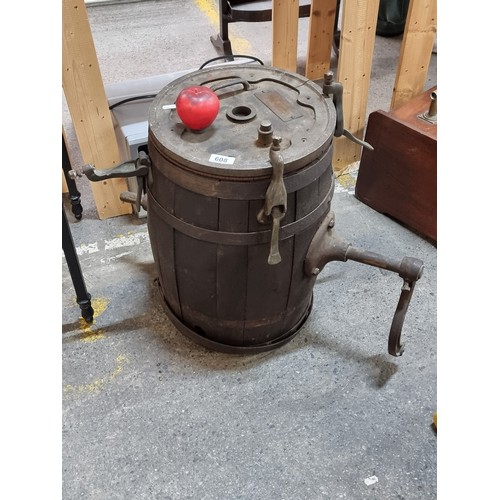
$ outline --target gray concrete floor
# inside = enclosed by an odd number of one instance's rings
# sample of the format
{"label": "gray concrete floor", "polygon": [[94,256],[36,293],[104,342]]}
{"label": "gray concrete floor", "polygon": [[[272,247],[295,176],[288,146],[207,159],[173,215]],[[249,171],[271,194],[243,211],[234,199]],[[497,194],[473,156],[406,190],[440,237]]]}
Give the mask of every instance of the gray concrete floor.
{"label": "gray concrete floor", "polygon": [[[416,256],[425,262],[424,276],[418,282],[403,331],[407,352],[397,359],[386,354],[387,335],[400,291],[401,279],[392,273],[350,262],[327,264],[315,286],[313,311],[298,335],[289,343],[275,351],[249,356],[236,356],[208,351],[182,336],[166,317],[154,289],[155,269],[145,221],[132,215],[99,221],[87,180],[77,180],[84,210],[82,220],[75,221],[66,195],[63,199],[85,278],[97,314],[91,327],[82,321],[64,256],[62,260],[62,404],[63,408],[62,489],[64,499],[210,499],[225,500],[322,499],[436,499],[436,436],[431,423],[436,404],[436,247],[408,229],[359,202],[353,195],[355,172],[338,184],[333,203],[339,232],[356,245],[397,257]],[[87,6],[104,83],[110,84],[193,68],[217,55],[208,38],[215,33],[215,1],[174,0]],[[376,38],[368,112],[389,107],[402,37]],[[236,46],[270,64],[270,23],[230,25]],[[71,159],[78,164],[81,158],[68,111],[63,102],[63,124],[69,137]],[[300,20],[299,72],[303,70],[307,38],[307,19]],[[437,56],[433,54],[426,89],[436,83]]]}

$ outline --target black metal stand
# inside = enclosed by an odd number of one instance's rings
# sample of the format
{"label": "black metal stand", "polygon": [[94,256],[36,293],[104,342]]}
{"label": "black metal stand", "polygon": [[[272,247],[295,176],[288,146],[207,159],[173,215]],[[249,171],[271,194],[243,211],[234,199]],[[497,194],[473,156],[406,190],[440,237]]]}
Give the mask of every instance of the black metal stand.
{"label": "black metal stand", "polygon": [[80,307],[83,319],[88,323],[92,323],[93,319],[94,311],[91,304],[91,296],[87,291],[86,285],[84,280],[74,242],[63,205],[62,210],[62,246],[75,290],[78,303]]}
{"label": "black metal stand", "polygon": [[78,190],[75,181],[69,176],[68,172],[72,169],[70,160],[64,136],[62,136],[62,162],[63,170],[65,178],[68,188],[70,196],[70,200],[72,207],[72,211],[78,221],[82,218],[82,214],[83,210],[80,202],[81,200],[81,194]]}

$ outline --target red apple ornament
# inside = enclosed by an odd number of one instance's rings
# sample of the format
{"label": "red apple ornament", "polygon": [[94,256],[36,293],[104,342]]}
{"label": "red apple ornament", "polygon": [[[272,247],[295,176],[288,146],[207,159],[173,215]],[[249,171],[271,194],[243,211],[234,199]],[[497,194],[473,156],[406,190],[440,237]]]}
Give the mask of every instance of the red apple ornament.
{"label": "red apple ornament", "polygon": [[175,102],[177,114],[183,123],[190,129],[196,131],[200,131],[211,125],[217,116],[220,108],[219,98],[215,92],[206,86],[192,86],[184,89],[180,92]]}

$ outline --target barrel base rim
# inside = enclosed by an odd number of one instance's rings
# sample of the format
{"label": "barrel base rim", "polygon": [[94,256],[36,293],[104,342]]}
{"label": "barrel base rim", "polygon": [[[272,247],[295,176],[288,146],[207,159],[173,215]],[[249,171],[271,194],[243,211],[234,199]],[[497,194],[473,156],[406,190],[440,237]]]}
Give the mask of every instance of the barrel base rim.
{"label": "barrel base rim", "polygon": [[280,347],[292,340],[297,335],[309,316],[312,309],[313,301],[313,292],[307,307],[304,313],[296,324],[289,330],[281,335],[276,339],[267,343],[249,346],[238,346],[217,342],[201,335],[182,322],[170,307],[165,298],[161,284],[158,278],[155,281],[164,311],[170,320],[181,333],[196,343],[210,350],[230,354],[255,354],[272,350]]}

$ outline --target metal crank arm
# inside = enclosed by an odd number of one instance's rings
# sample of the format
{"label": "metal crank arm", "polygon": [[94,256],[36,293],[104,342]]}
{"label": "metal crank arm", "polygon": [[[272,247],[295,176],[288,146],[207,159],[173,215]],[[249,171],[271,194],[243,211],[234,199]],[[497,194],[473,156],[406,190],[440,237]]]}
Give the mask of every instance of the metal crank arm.
{"label": "metal crank arm", "polygon": [[349,247],[346,253],[346,260],[353,260],[361,263],[395,272],[404,280],[400,296],[392,322],[388,342],[388,353],[396,357],[402,355],[404,351],[404,346],[400,341],[402,329],[406,315],[416,282],[420,279],[423,271],[424,265],[421,260],[411,257],[405,257],[401,260],[392,259],[372,252],[353,247]]}
{"label": "metal crank arm", "polygon": [[404,280],[402,290],[392,322],[388,342],[388,353],[394,356],[401,356],[405,348],[400,341],[403,324],[416,283],[420,278],[423,272],[424,265],[421,260],[411,257],[405,257],[400,260],[383,256],[377,253],[354,247],[335,232],[333,217],[326,217],[312,241],[306,256],[304,272],[309,276],[316,276],[328,262],[353,260],[365,264],[398,273],[400,277]]}

